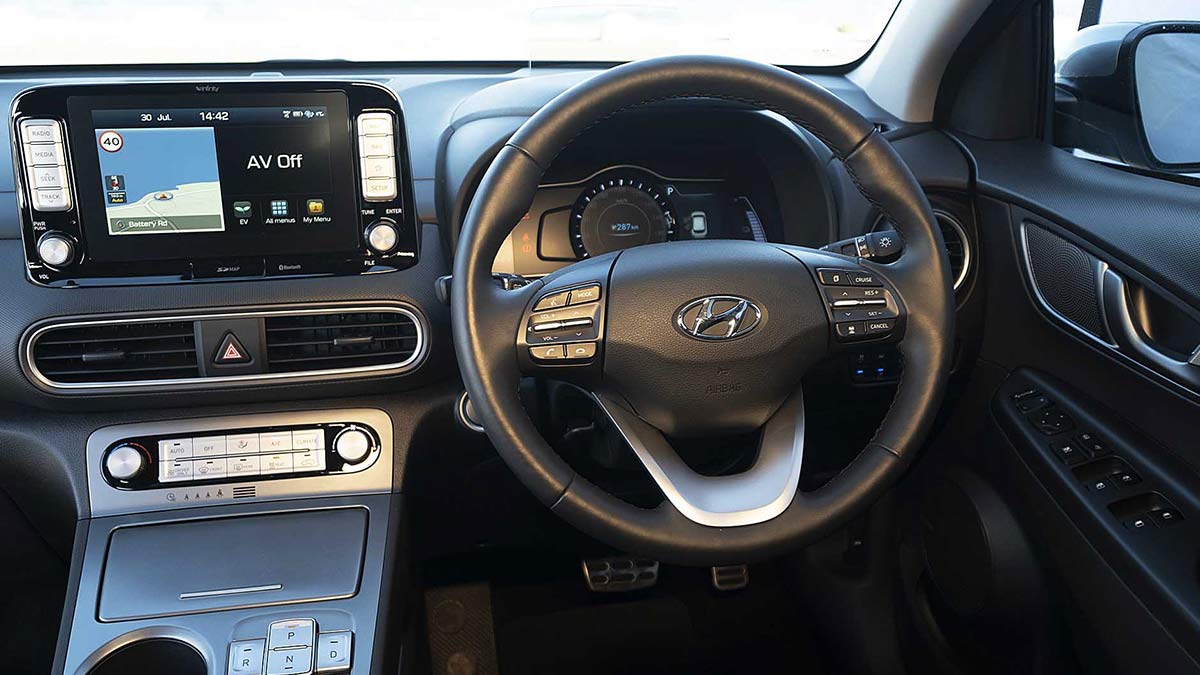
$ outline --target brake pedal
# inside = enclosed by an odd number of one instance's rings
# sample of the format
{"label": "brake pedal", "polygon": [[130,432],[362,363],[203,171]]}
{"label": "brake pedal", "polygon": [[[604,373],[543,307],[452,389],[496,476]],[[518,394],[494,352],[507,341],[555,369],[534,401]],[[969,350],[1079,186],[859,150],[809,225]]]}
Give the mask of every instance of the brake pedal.
{"label": "brake pedal", "polygon": [[747,565],[740,565],[715,566],[711,568],[711,578],[714,588],[719,591],[731,591],[743,589],[749,585],[749,570]]}
{"label": "brake pedal", "polygon": [[586,559],[582,561],[582,568],[587,588],[594,592],[624,592],[644,589],[654,586],[658,579],[659,561],[627,557],[609,557],[598,559]]}

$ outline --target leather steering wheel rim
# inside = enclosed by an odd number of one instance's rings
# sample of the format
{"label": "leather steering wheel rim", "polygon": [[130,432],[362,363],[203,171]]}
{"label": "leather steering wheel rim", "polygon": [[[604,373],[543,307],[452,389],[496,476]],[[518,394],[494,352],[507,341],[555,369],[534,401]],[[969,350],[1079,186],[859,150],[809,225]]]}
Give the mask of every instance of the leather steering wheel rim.
{"label": "leather steering wheel rim", "polygon": [[[454,342],[464,383],[490,440],[509,467],[540,501],[573,526],[617,548],[672,563],[703,565],[751,562],[815,541],[839,527],[881,495],[897,479],[919,449],[936,416],[950,368],[954,305],[949,263],[928,201],[904,163],[871,123],[826,90],[787,70],[738,59],[684,56],[645,60],[613,68],[562,93],[525,122],[504,146],[483,177],[465,219],[454,262],[451,309]],[[905,363],[893,404],[871,442],[840,474],[812,493],[796,492],[784,511],[764,522],[733,527],[715,527],[694,522],[666,502],[651,510],[630,505],[579,476],[544,440],[519,400],[518,387],[522,373],[514,356],[513,336],[521,331],[520,314],[547,279],[515,292],[500,290],[492,280],[492,266],[503,241],[528,208],[546,168],[571,141],[594,124],[631,107],[673,99],[696,97],[725,99],[776,112],[808,130],[833,150],[864,197],[892,222],[906,243],[902,257],[887,266],[862,265],[882,271],[894,286],[907,311],[904,335],[897,344]]]}

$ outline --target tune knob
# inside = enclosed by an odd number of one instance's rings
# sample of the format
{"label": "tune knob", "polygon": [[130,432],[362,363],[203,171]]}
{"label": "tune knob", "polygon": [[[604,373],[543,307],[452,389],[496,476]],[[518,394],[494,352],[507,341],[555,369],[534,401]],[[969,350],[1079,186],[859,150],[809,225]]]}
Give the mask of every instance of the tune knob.
{"label": "tune knob", "polygon": [[109,475],[116,480],[127,481],[137,476],[146,466],[146,457],[140,449],[131,445],[121,445],[109,451],[104,460],[105,467]]}
{"label": "tune knob", "polygon": [[399,239],[398,225],[394,221],[385,218],[375,221],[367,227],[365,234],[367,243],[370,249],[379,254],[387,254],[397,247]]}
{"label": "tune knob", "polygon": [[371,451],[373,444],[371,436],[361,429],[354,427],[349,427],[338,434],[334,440],[334,448],[338,455],[348,464],[358,464],[367,458]]}
{"label": "tune knob", "polygon": [[36,247],[38,255],[42,262],[52,267],[63,267],[72,263],[75,258],[75,245],[73,240],[65,234],[57,232],[48,232],[39,239]]}

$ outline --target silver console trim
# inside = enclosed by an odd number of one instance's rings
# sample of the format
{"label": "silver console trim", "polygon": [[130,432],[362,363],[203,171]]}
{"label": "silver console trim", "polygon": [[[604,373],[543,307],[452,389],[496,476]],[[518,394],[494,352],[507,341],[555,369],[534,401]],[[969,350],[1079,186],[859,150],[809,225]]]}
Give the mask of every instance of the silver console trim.
{"label": "silver console trim", "polygon": [[[355,408],[226,416],[115,425],[98,429],[89,436],[86,445],[87,474],[89,505],[92,517],[177,509],[311,497],[380,493],[391,493],[393,481],[393,429],[391,417],[381,409]],[[236,481],[191,488],[186,481],[163,488],[143,490],[122,490],[109,485],[103,478],[103,456],[106,449],[121,439],[145,435],[185,435],[243,428],[318,424],[336,422],[356,423],[374,428],[380,443],[378,455],[364,470],[330,475]],[[233,496],[235,488],[253,488],[253,497]]]}
{"label": "silver console trim", "polygon": [[213,590],[180,593],[178,596],[180,600],[196,599],[237,595],[262,592],[274,591],[283,589],[283,585],[278,583],[274,584]]}
{"label": "silver console trim", "polygon": [[[27,332],[22,339],[22,365],[33,382],[44,390],[65,394],[108,392],[145,388],[200,388],[234,383],[293,382],[332,377],[355,377],[404,374],[420,366],[428,352],[427,326],[422,314],[407,304],[355,304],[296,309],[230,311],[194,314],[160,314],[128,317],[117,319],[83,319],[68,321],[48,321]],[[357,312],[395,313],[405,315],[413,321],[417,330],[417,343],[412,356],[400,362],[386,364],[294,372],[228,376],[126,381],[65,383],[51,380],[36,367],[33,351],[39,337],[51,330],[100,325],[129,324],[174,321],[194,321],[219,319],[351,313]]]}

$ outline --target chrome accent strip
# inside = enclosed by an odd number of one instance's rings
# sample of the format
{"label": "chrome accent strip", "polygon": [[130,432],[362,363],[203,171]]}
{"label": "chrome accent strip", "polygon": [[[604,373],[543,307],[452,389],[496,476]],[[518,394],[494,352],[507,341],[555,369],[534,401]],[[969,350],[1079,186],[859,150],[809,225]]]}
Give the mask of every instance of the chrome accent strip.
{"label": "chrome accent strip", "polygon": [[[355,377],[402,374],[415,369],[424,361],[428,351],[427,328],[424,318],[416,309],[406,305],[346,305],[290,310],[256,310],[220,312],[206,314],[150,315],[116,319],[104,319],[58,322],[50,321],[27,333],[23,338],[24,346],[21,352],[26,372],[39,388],[56,393],[91,393],[142,388],[171,388],[200,387],[236,383],[299,381],[337,376]],[[37,368],[33,353],[38,338],[52,330],[100,325],[129,324],[176,321],[195,321],[216,319],[329,314],[363,312],[394,313],[408,316],[415,323],[417,342],[413,354],[405,360],[397,363],[320,370],[228,376],[106,382],[58,382],[50,379]]]}
{"label": "chrome accent strip", "polygon": [[180,593],[178,597],[182,600],[229,596],[236,595],[270,591],[282,590],[283,585],[278,583],[274,584],[246,587]]}
{"label": "chrome accent strip", "polygon": [[740,474],[714,477],[701,475],[693,471],[670,446],[660,432],[617,403],[593,393],[597,403],[631,447],[648,472],[670,502],[683,516],[699,524],[712,527],[737,527],[765,522],[782,514],[791,504],[797,493],[803,458],[805,418],[802,392],[796,391],[763,427],[758,456],[753,466]]}
{"label": "chrome accent strip", "polygon": [[963,266],[953,283],[953,290],[958,291],[967,278],[973,262],[972,257],[972,247],[965,229],[962,225],[952,214],[940,209],[933,209],[935,219],[948,224],[958,235],[962,242],[963,248]]}
{"label": "chrome accent strip", "polygon": [[[1116,349],[1117,345],[1108,338],[1095,335],[1063,315],[1051,306],[1042,293],[1033,270],[1028,245],[1027,230],[1029,226],[1039,227],[1038,224],[1023,219],[1019,228],[1021,261],[1023,270],[1040,308],[1055,319],[1079,334],[1107,348]],[[1096,301],[1100,310],[1102,327],[1107,331],[1107,318],[1104,311],[1103,290],[1103,278],[1108,267],[1107,263],[1084,251],[1090,257],[1096,260]],[[1073,242],[1063,240],[1074,246]]]}
{"label": "chrome accent strip", "polygon": [[[393,425],[390,416],[382,410],[367,408],[335,409],[197,418],[114,425],[96,430],[88,438],[86,444],[87,492],[91,517],[312,497],[392,492],[393,479]],[[358,469],[340,473],[297,477],[271,476],[253,477],[197,487],[181,482],[160,488],[140,490],[117,489],[107,483],[103,476],[103,461],[105,450],[120,439],[158,435],[201,436],[218,431],[233,432],[239,429],[276,426],[296,426],[337,422],[362,425],[374,429],[379,441],[378,451]],[[234,497],[237,487],[254,487],[254,497]],[[180,495],[204,493],[203,499],[184,501]]]}
{"label": "chrome accent strip", "polygon": [[218,661],[216,656],[203,636],[193,630],[177,626],[155,625],[132,630],[106,642],[86,657],[74,671],[75,675],[86,675],[115,652],[133,644],[154,639],[168,639],[181,642],[193,648],[208,665],[210,673],[221,672],[221,666],[214,666]]}

